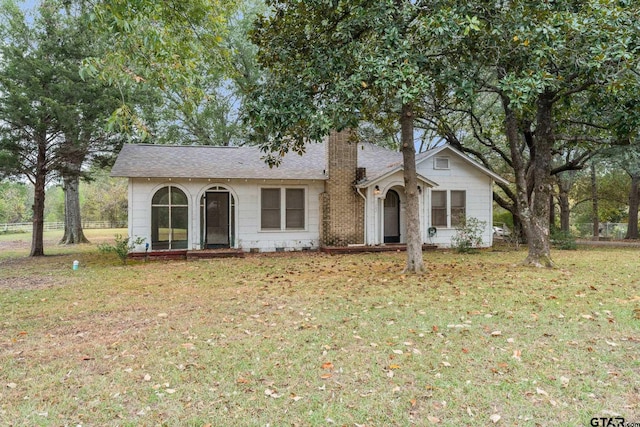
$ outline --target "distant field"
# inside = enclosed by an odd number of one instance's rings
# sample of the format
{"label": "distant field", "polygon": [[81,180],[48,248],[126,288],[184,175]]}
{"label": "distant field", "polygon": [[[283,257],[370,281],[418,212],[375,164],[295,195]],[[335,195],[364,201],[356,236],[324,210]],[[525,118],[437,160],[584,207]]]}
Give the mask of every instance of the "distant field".
{"label": "distant field", "polygon": [[[421,276],[399,275],[405,258],[403,253],[333,256],[316,253],[251,255],[243,259],[133,263],[123,268],[114,256],[100,255],[93,244],[71,249],[56,246],[53,234],[45,251],[53,256],[27,259],[28,247],[0,251],[0,425],[77,426],[267,426],[396,426],[419,425],[589,426],[592,417],[624,417],[627,422],[640,422],[640,266],[638,249],[595,249],[553,252],[558,269],[544,270],[518,266],[525,253],[493,250],[466,256],[442,250],[424,254],[429,271]],[[122,230],[87,230],[90,239],[103,242]],[[81,262],[78,272],[70,269],[74,258]]]}

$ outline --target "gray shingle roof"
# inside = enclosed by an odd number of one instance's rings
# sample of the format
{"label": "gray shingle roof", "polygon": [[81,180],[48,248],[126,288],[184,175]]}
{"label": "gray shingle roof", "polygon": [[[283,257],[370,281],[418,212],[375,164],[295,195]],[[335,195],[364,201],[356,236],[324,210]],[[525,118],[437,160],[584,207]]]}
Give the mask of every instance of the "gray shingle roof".
{"label": "gray shingle roof", "polygon": [[[306,152],[301,156],[295,153],[289,153],[284,157],[280,166],[271,168],[264,161],[265,154],[257,146],[233,147],[152,145],[148,144],[128,144],[123,147],[111,171],[113,177],[153,178],[280,179],[301,180],[310,179],[325,180],[326,156],[325,143],[311,143],[306,146]],[[394,151],[368,143],[358,143],[358,166],[366,168],[366,180],[360,183],[366,185],[387,174],[402,170],[402,153]],[[442,146],[416,155],[417,163],[446,148],[452,151],[497,180],[506,182],[503,178],[486,169],[449,146]]]}
{"label": "gray shingle roof", "polygon": [[[265,154],[257,147],[178,146],[143,144],[128,144],[123,147],[111,171],[111,176],[117,177],[168,178],[196,178],[281,179],[325,179],[326,157],[325,143],[307,145],[305,153],[301,156],[294,153],[287,153],[279,167],[270,168],[264,161]],[[402,154],[370,143],[360,143],[358,147],[358,166],[366,168],[367,179],[372,180],[402,165]]]}
{"label": "gray shingle roof", "polygon": [[212,178],[307,179],[326,179],[325,170],[325,153],[324,144],[309,144],[304,155],[289,153],[284,157],[280,166],[271,168],[264,161],[264,153],[257,147],[173,146],[168,145],[128,144],[123,147],[111,171],[111,176],[118,177],[201,178]]}

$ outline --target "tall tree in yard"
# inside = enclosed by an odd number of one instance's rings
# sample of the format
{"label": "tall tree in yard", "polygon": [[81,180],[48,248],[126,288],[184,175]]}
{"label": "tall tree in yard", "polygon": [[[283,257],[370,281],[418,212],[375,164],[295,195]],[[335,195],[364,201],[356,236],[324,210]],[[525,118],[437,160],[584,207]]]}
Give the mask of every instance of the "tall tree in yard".
{"label": "tall tree in yard", "polygon": [[303,153],[306,141],[319,141],[333,129],[356,128],[360,119],[381,125],[388,123],[388,117],[395,117],[395,129],[400,131],[404,166],[404,184],[407,201],[407,258],[405,271],[420,272],[424,270],[420,229],[413,126],[416,112],[421,106],[423,98],[432,91],[433,75],[438,73],[439,42],[437,31],[454,38],[460,32],[473,30],[475,21],[457,17],[450,21],[442,20],[441,14],[433,13],[418,2],[402,0],[374,2],[364,0],[348,1],[313,0],[267,1],[272,11],[257,21],[252,38],[259,48],[258,60],[266,69],[267,77],[262,85],[255,87],[251,94],[249,116],[258,139],[274,164],[288,151]]}
{"label": "tall tree in yard", "polygon": [[84,238],[81,227],[77,188],[81,165],[91,151],[96,149],[96,137],[103,134],[101,128],[106,118],[105,111],[115,108],[116,103],[105,106],[105,98],[117,99],[113,95],[105,96],[106,90],[103,84],[94,80],[82,80],[79,74],[80,64],[92,42],[88,35],[87,22],[63,12],[61,3],[51,1],[41,4],[34,19],[27,20],[13,2],[7,1],[3,3],[3,13],[0,24],[3,42],[0,47],[3,63],[0,69],[0,166],[4,175],[25,176],[33,183],[35,190],[33,209],[33,232],[31,256],[44,255],[43,234],[45,187],[53,178],[62,177],[65,182],[65,191],[76,204],[67,204],[66,242],[81,242]]}
{"label": "tall tree in yard", "polygon": [[561,138],[558,132],[562,109],[574,102],[575,95],[591,90],[622,91],[637,68],[639,58],[637,36],[639,31],[637,16],[640,11],[637,2],[578,2],[567,0],[548,2],[535,1],[501,2],[487,1],[457,2],[458,12],[480,19],[481,31],[470,32],[463,50],[456,50],[454,75],[458,85],[479,93],[494,93],[500,101],[504,126],[504,133],[509,149],[509,160],[512,164],[516,186],[517,213],[528,241],[529,252],[525,263],[538,266],[552,266],[549,242],[549,202],[552,189],[552,160],[555,153],[561,152],[576,141]]}

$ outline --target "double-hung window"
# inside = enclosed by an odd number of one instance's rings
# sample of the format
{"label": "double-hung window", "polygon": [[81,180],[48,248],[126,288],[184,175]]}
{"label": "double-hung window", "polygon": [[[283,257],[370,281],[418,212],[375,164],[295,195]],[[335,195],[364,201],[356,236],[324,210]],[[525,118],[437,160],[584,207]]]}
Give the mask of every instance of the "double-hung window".
{"label": "double-hung window", "polygon": [[262,230],[304,230],[306,226],[305,188],[261,188],[261,224],[260,226]]}
{"label": "double-hung window", "polygon": [[433,190],[431,193],[431,225],[435,227],[453,228],[458,227],[463,225],[466,219],[466,191],[462,190]]}

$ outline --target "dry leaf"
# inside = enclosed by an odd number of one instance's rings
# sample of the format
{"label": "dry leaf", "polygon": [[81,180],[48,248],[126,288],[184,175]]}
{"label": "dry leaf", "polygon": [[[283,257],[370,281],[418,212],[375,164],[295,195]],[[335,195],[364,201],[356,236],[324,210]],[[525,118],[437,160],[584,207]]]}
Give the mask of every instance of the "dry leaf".
{"label": "dry leaf", "polygon": [[330,373],[325,373],[320,376],[321,379],[328,379],[332,377],[332,374]]}
{"label": "dry leaf", "polygon": [[395,349],[391,351],[395,354],[402,355],[403,353],[403,351],[398,349]]}
{"label": "dry leaf", "polygon": [[446,367],[451,367],[451,364],[449,362],[444,361],[443,360],[442,365]]}
{"label": "dry leaf", "polygon": [[513,352],[513,356],[512,357],[518,360],[521,360],[521,350],[517,349],[516,348]]}
{"label": "dry leaf", "polygon": [[393,370],[400,369],[400,365],[395,364],[391,364],[390,366],[389,364],[389,369]]}
{"label": "dry leaf", "polygon": [[321,368],[325,370],[329,370],[334,368],[334,366],[332,362],[326,362],[321,365]]}
{"label": "dry leaf", "polygon": [[7,387],[11,389],[15,389],[17,386],[17,384],[12,382],[10,383],[9,384],[8,382]]}
{"label": "dry leaf", "polygon": [[430,423],[435,424],[439,424],[441,422],[440,418],[433,416],[427,416],[427,419]]}
{"label": "dry leaf", "polygon": [[169,388],[165,390],[166,393],[171,394],[175,393],[177,391],[174,389]]}
{"label": "dry leaf", "polygon": [[240,377],[235,381],[239,384],[245,384],[249,383],[249,380],[245,378],[241,377]]}
{"label": "dry leaf", "polygon": [[501,335],[501,331],[498,330],[496,331],[491,332],[491,336],[499,336]]}
{"label": "dry leaf", "polygon": [[276,391],[268,388],[264,392],[265,395],[272,398],[277,398],[281,397]]}
{"label": "dry leaf", "polygon": [[296,395],[293,393],[291,393],[290,398],[294,401],[296,402],[302,399],[304,397]]}
{"label": "dry leaf", "polygon": [[538,394],[548,396],[550,395],[544,390],[540,388],[536,388],[537,395]]}
{"label": "dry leaf", "polygon": [[490,419],[494,424],[498,422],[501,418],[502,417],[498,414],[492,414],[490,417]]}
{"label": "dry leaf", "polygon": [[149,381],[151,380],[151,376],[149,374],[145,374],[144,378],[143,376],[144,381]]}

